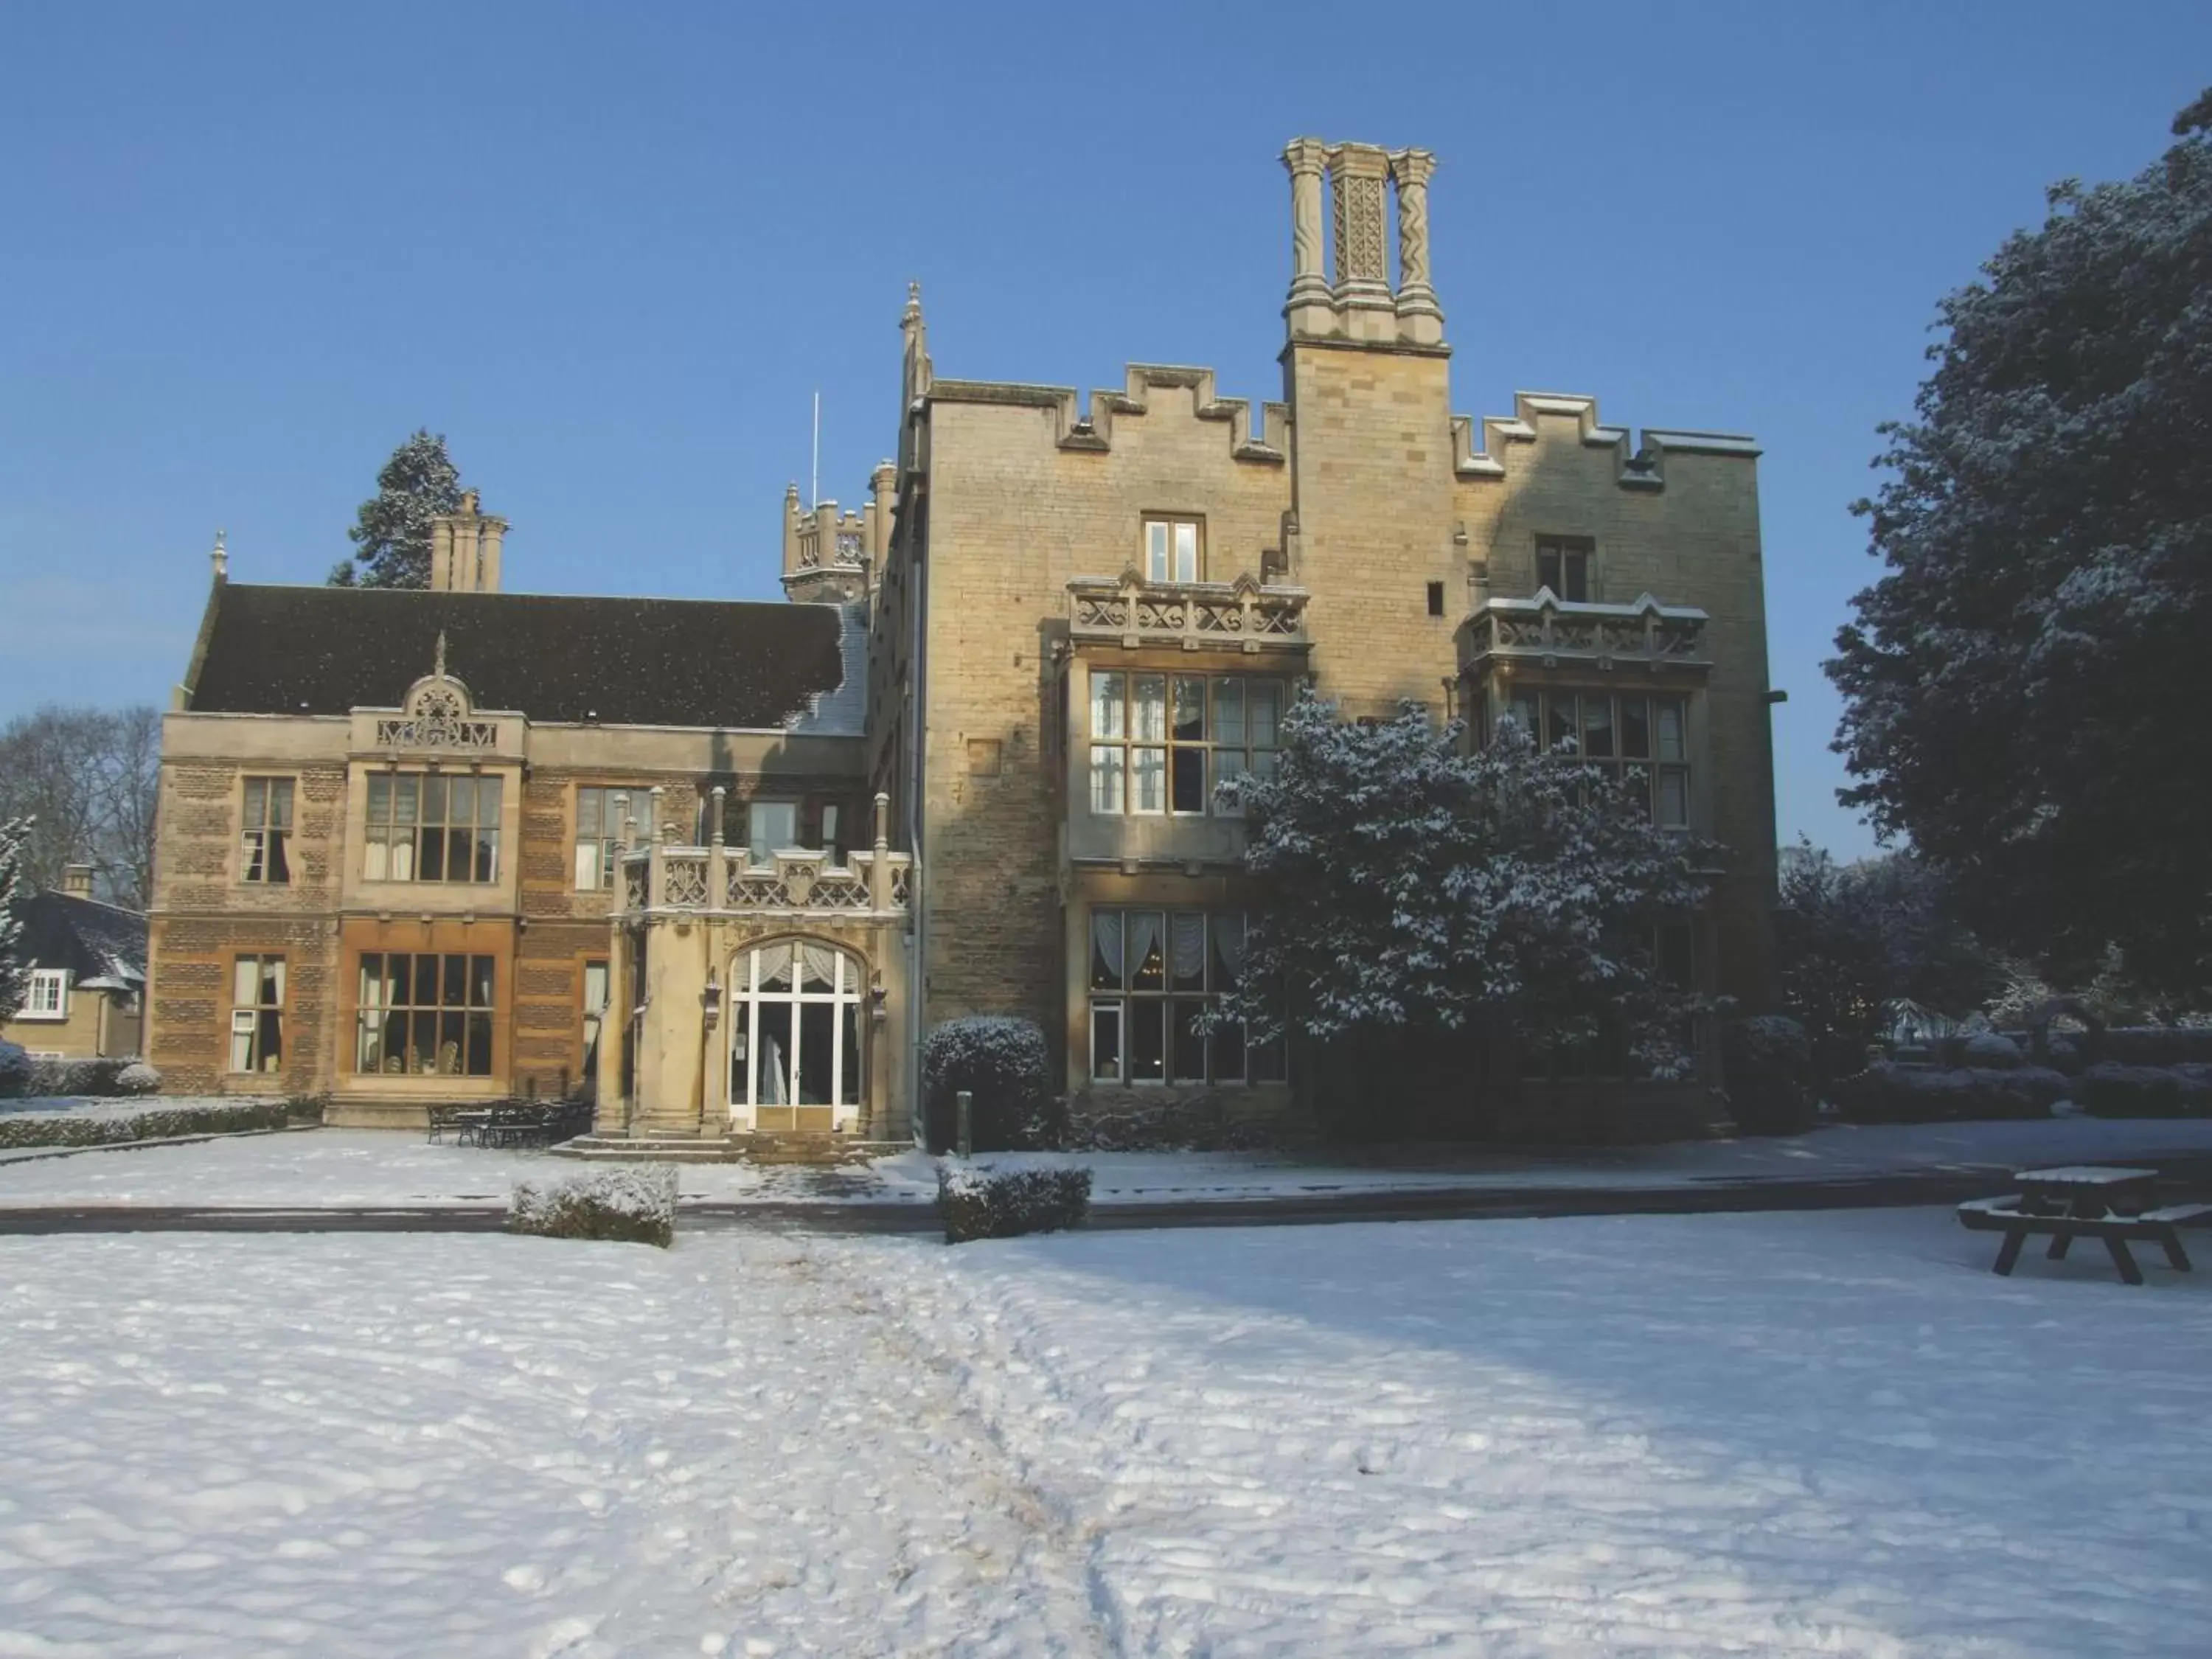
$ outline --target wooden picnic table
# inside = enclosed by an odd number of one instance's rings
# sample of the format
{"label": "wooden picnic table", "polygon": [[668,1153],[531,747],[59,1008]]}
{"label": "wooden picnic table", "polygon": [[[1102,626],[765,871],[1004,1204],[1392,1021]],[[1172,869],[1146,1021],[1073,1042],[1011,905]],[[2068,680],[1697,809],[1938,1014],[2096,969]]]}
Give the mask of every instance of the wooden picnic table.
{"label": "wooden picnic table", "polygon": [[2160,1175],[2156,1170],[2121,1166],[2069,1165],[2014,1172],[2019,1193],[1961,1204],[1958,1212],[1960,1222],[1972,1231],[2002,1231],[2005,1236],[1992,1271],[2008,1277],[2030,1233],[2051,1234],[2046,1260],[2063,1260],[2075,1237],[2093,1237],[2103,1241],[2124,1282],[2138,1286],[2145,1282],[2129,1248],[2130,1242],[2157,1243],[2176,1270],[2191,1270],[2177,1228],[2212,1216],[2212,1204],[2185,1203],[2147,1209]]}

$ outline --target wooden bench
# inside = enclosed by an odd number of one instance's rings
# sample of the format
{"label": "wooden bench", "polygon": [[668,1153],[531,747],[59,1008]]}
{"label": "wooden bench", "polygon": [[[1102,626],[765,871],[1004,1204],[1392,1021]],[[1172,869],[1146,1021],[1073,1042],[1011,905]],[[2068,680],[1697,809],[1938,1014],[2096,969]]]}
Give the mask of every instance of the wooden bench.
{"label": "wooden bench", "polygon": [[2129,1248],[2130,1243],[2149,1243],[2161,1245],[2172,1267],[2185,1272],[2192,1267],[2179,1237],[2179,1226],[2199,1223],[2212,1214],[2212,1203],[2181,1203],[2130,1215],[2112,1213],[2100,1216],[2044,1212],[2024,1207],[2021,1194],[2013,1194],[1960,1204],[1958,1212],[1960,1221],[1971,1231],[2002,1231],[2005,1236],[1993,1269],[1998,1275],[2010,1275],[2029,1234],[2051,1234],[2047,1260],[2063,1260],[2075,1237],[2094,1237],[2104,1243],[2124,1282],[2137,1286],[2146,1282]]}

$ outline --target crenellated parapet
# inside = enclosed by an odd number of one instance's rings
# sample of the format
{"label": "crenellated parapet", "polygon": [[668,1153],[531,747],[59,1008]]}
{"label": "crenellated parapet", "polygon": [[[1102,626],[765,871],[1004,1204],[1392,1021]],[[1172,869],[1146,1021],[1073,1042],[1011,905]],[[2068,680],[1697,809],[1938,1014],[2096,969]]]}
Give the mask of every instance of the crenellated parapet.
{"label": "crenellated parapet", "polygon": [[1583,447],[1612,450],[1616,457],[1615,483],[1624,489],[1656,491],[1664,488],[1668,455],[1692,453],[1753,460],[1761,452],[1756,441],[1746,435],[1645,428],[1639,445],[1628,428],[1607,425],[1600,420],[1596,398],[1579,395],[1516,392],[1513,416],[1484,417],[1480,423],[1480,447],[1474,417],[1455,415],[1451,423],[1455,476],[1466,481],[1504,480],[1511,474],[1515,447],[1539,441],[1538,422],[1545,417],[1575,420]]}
{"label": "crenellated parapet", "polygon": [[1226,425],[1232,459],[1278,467],[1287,460],[1287,447],[1280,441],[1291,425],[1288,404],[1270,400],[1261,404],[1261,427],[1254,428],[1250,400],[1218,395],[1214,370],[1194,367],[1128,364],[1124,388],[1095,390],[1085,411],[1076,389],[1031,384],[935,379],[926,394],[930,402],[1000,404],[1052,410],[1055,417],[1054,442],[1062,450],[1101,453],[1111,451],[1114,421],[1153,414],[1152,392],[1188,390],[1193,417]]}

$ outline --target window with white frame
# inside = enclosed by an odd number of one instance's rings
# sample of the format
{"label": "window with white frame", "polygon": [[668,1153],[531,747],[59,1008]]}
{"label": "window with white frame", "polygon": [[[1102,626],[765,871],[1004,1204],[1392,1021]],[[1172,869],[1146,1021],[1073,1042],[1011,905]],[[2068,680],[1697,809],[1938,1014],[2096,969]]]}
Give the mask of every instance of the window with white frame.
{"label": "window with white frame", "polygon": [[240,880],[249,884],[289,884],[289,842],[292,830],[295,781],[289,778],[250,777],[244,779]]}
{"label": "window with white frame", "polygon": [[1145,522],[1146,559],[1145,569],[1147,582],[1187,584],[1202,580],[1202,529],[1199,520],[1149,517]]}
{"label": "window with white frame", "polygon": [[1246,771],[1272,776],[1276,766],[1285,684],[1280,680],[1241,676],[1175,675],[1116,671],[1093,672],[1089,678],[1090,811],[1097,814],[1235,815],[1235,809],[1215,801],[1214,787]]}
{"label": "window with white frame", "polygon": [[1690,822],[1690,769],[1687,752],[1687,702],[1679,696],[1524,690],[1515,693],[1510,707],[1540,748],[1607,769],[1620,777],[1656,824],[1668,829],[1687,829]]}
{"label": "window with white frame", "polygon": [[634,793],[611,786],[579,786],[576,789],[576,814],[574,845],[574,887],[580,891],[609,890],[614,885],[616,859],[621,829],[622,801]]}
{"label": "window with white frame", "polygon": [[368,880],[487,884],[498,880],[502,782],[499,777],[467,774],[376,772],[368,777],[363,876]]}
{"label": "window with white frame", "polygon": [[15,1018],[28,1020],[63,1020],[68,1017],[69,975],[65,969],[34,969],[29,973],[24,1001]]}
{"label": "window with white frame", "polygon": [[835,1120],[847,1117],[861,1104],[861,1029],[859,1009],[867,985],[860,960],[830,944],[798,939],[740,950],[730,963],[729,1103],[733,1109],[831,1106]]}
{"label": "window with white frame", "polygon": [[1090,969],[1090,1073],[1094,1083],[1268,1083],[1285,1078],[1282,1042],[1251,1043],[1241,1024],[1223,1025],[1208,1034],[1199,1030],[1200,1017],[1241,982],[1247,926],[1243,912],[1131,908],[1096,908],[1091,913]]}
{"label": "window with white frame", "polygon": [[234,959],[230,1036],[229,1070],[234,1073],[267,1073],[280,1070],[283,1054],[283,1015],[286,981],[286,960],[281,954],[240,955]]}

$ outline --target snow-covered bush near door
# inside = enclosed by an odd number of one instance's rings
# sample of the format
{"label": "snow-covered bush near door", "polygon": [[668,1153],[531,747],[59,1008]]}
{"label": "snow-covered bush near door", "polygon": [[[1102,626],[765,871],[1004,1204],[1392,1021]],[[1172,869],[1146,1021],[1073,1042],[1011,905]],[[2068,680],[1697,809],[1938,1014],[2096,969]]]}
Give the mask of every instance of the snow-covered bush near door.
{"label": "snow-covered bush near door", "polygon": [[1034,1022],[1016,1017],[975,1016],[946,1021],[933,1028],[924,1043],[921,1060],[926,1133],[933,1151],[953,1146],[957,1137],[957,1094],[964,1090],[973,1094],[972,1149],[996,1151],[1042,1147],[1057,1140],[1048,1053],[1042,1030]]}
{"label": "snow-covered bush near door", "polygon": [[1089,1213],[1092,1175],[1088,1167],[999,1170],[988,1165],[940,1165],[938,1202],[948,1243],[1061,1231],[1080,1225]]}
{"label": "snow-covered bush near door", "polygon": [[556,1182],[520,1182],[512,1189],[506,1228],[512,1232],[553,1237],[648,1243],[667,1249],[672,1242],[678,1189],[678,1170],[668,1164],[640,1164],[592,1172]]}

